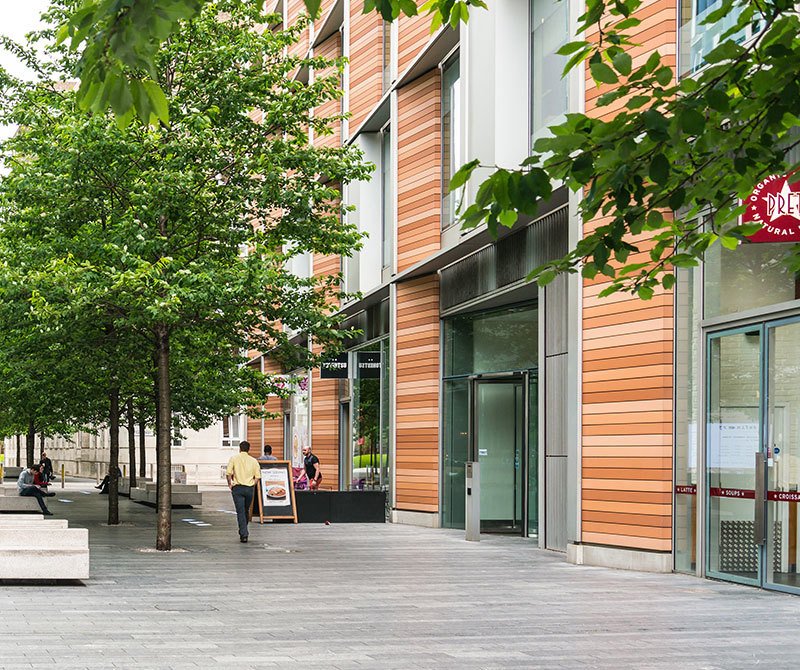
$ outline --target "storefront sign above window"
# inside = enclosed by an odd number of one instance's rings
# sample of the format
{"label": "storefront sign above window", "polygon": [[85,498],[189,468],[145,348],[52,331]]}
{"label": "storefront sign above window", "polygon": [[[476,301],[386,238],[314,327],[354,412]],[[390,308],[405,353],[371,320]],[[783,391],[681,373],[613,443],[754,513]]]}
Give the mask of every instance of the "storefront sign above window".
{"label": "storefront sign above window", "polygon": [[348,353],[342,353],[322,363],[320,367],[320,377],[323,379],[348,379]]}
{"label": "storefront sign above window", "polygon": [[747,207],[743,219],[743,223],[761,223],[763,228],[748,238],[752,242],[762,243],[773,242],[800,242],[800,177],[794,174],[790,177],[779,175],[770,175],[758,183],[746,202]]}
{"label": "storefront sign above window", "polygon": [[358,377],[361,379],[379,379],[381,375],[381,352],[357,352]]}

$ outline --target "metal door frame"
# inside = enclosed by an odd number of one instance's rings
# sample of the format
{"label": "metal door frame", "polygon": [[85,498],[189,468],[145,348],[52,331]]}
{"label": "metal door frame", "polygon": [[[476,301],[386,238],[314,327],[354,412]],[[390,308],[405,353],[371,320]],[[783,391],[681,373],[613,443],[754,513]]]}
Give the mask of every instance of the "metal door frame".
{"label": "metal door frame", "polygon": [[468,460],[480,463],[477,451],[477,430],[476,409],[477,397],[476,388],[479,383],[517,383],[521,385],[523,409],[522,418],[522,452],[520,460],[522,485],[521,526],[520,536],[528,537],[529,490],[528,481],[528,469],[532,465],[528,462],[529,456],[529,435],[530,391],[529,384],[531,371],[524,370],[499,373],[491,373],[468,376]]}

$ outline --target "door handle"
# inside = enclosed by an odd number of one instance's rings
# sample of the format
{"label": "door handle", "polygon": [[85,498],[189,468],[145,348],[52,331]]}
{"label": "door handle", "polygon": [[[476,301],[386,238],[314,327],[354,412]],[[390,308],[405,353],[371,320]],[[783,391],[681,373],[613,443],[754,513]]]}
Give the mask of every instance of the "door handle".
{"label": "door handle", "polygon": [[762,545],[766,542],[765,503],[766,498],[765,493],[766,467],[767,463],[766,455],[762,452],[755,453],[755,484],[754,519],[754,544],[758,545]]}

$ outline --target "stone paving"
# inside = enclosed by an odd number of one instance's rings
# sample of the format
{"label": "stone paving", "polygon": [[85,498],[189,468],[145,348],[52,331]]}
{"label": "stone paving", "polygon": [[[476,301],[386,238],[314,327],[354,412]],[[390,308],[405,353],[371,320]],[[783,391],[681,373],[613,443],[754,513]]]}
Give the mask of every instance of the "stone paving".
{"label": "stone paving", "polygon": [[464,542],[462,532],[393,525],[252,525],[249,544],[239,544],[228,492],[204,493],[203,508],[174,511],[174,546],[184,551],[154,554],[154,510],[121,499],[122,526],[104,527],[106,499],[86,484],[71,484],[48,501],[57,517],[90,529],[92,577],[85,585],[0,585],[0,668],[97,669],[114,668],[324,668],[357,669],[586,668],[654,670],[672,669],[796,668],[800,654],[800,598],[679,575],[656,575],[568,565],[559,554],[539,550],[520,538],[488,537],[478,544]]}

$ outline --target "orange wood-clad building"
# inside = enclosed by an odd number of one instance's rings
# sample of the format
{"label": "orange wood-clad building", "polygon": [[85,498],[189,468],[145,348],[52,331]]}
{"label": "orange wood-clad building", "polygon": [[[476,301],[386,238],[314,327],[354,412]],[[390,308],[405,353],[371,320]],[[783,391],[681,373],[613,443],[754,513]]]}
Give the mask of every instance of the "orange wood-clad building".
{"label": "orange wood-clad building", "polygon": [[[675,570],[792,590],[797,561],[797,435],[800,395],[770,361],[794,362],[789,346],[800,307],[796,283],[767,262],[780,251],[763,244],[747,247],[762,282],[752,282],[726,254],[709,255],[700,269],[680,273],[674,291],[660,291],[648,302],[623,294],[600,298],[604,280],[561,277],[543,289],[524,280],[531,269],[562,254],[600,220],[583,223],[578,214],[579,197],[559,187],[533,218],[522,218],[495,240],[482,228],[465,232],[458,224],[458,208],[473,201],[486,168],[455,193],[449,193],[449,178],[467,161],[478,157],[484,165],[517,166],[529,153],[533,141],[571,110],[609,117],[621,108],[596,106],[601,90],[583,69],[561,78],[564,59],[555,52],[567,41],[583,9],[580,3],[551,0],[504,0],[472,13],[468,24],[431,31],[427,17],[402,18],[390,25],[355,2],[325,0],[320,17],[305,28],[297,53],[346,58],[341,109],[329,104],[318,115],[346,114],[329,135],[309,139],[316,145],[356,145],[376,168],[371,179],[343,187],[342,200],[355,209],[344,215],[365,234],[364,247],[347,259],[317,256],[297,265],[304,272],[323,275],[340,273],[347,296],[338,305],[347,326],[359,329],[338,361],[341,374],[332,376],[317,370],[292,372],[305,380],[290,399],[275,402],[276,419],[248,421],[248,440],[271,443],[276,453],[297,460],[301,446],[310,445],[322,461],[324,489],[385,491],[388,521],[464,529],[468,494],[480,496],[480,530],[518,534],[575,562],[660,571]],[[657,50],[676,75],[698,68],[715,39],[714,26],[699,27],[700,10],[668,0],[645,0],[637,12],[642,24],[632,30],[634,66]],[[283,0],[284,24],[292,26],[303,3]],[[469,463],[479,466],[480,486],[466,483]],[[753,469],[763,455],[765,471]],[[649,242],[638,240],[644,257]]]}

